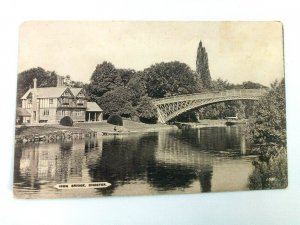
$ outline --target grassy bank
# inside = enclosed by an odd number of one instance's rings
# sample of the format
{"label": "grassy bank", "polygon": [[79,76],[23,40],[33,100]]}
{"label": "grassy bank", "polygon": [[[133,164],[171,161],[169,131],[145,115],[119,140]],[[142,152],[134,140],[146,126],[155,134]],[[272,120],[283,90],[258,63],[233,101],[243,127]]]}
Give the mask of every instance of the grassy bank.
{"label": "grassy bank", "polygon": [[118,132],[127,133],[146,132],[150,132],[168,129],[176,129],[178,128],[174,125],[160,124],[147,124],[139,122],[135,122],[130,120],[123,120],[123,126],[117,126],[110,124],[109,125],[106,121],[93,123],[79,123],[75,125],[81,128],[88,128],[99,133],[100,132],[113,132],[115,128],[116,128]]}

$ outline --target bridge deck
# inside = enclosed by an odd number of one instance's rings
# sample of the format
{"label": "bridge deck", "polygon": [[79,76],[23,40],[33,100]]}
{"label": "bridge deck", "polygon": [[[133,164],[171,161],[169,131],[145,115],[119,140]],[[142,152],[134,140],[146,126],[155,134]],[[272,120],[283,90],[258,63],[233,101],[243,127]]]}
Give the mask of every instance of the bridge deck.
{"label": "bridge deck", "polygon": [[218,91],[206,92],[191,94],[173,96],[157,99],[153,99],[152,102],[155,106],[162,104],[177,102],[189,100],[208,99],[212,98],[229,97],[234,97],[232,96],[241,97],[260,97],[264,95],[267,91],[267,89],[231,89],[233,90]]}

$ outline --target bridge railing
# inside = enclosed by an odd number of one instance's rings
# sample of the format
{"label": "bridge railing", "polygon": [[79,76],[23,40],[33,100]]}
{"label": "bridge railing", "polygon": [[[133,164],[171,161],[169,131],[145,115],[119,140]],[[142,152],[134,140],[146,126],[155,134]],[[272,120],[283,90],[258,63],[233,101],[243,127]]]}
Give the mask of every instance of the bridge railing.
{"label": "bridge railing", "polygon": [[199,99],[217,98],[224,97],[236,96],[241,97],[260,97],[267,93],[267,89],[233,89],[231,90],[218,91],[204,92],[191,94],[172,96],[158,99],[152,100],[153,104],[157,105],[158,104],[169,103],[167,102],[181,101]]}

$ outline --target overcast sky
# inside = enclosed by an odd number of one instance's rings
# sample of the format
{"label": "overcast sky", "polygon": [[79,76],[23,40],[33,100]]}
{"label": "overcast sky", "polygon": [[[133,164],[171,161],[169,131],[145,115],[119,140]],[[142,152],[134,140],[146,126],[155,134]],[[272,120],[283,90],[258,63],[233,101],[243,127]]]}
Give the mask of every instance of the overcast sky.
{"label": "overcast sky", "polygon": [[196,55],[199,42],[201,40],[208,53],[210,72],[213,79],[221,78],[233,83],[240,83],[248,80],[268,85],[276,79],[280,79],[284,76],[283,67],[283,48],[282,25],[277,22],[217,22],[213,23],[209,22],[27,22],[21,25],[20,33],[19,54],[19,72],[35,67],[41,67],[47,70],[54,71],[63,76],[70,75],[73,80],[88,82],[96,66],[104,61],[109,61],[118,68],[129,68],[137,70],[142,70],[155,63],[177,61],[187,63],[194,71],[196,66]]}

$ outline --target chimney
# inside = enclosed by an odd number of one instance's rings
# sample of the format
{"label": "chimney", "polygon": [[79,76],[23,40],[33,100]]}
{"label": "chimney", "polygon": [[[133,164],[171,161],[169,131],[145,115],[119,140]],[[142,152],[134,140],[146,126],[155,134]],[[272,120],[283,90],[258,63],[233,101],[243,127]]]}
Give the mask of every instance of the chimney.
{"label": "chimney", "polygon": [[36,89],[37,87],[37,79],[35,77],[33,80],[34,84],[33,88]]}
{"label": "chimney", "polygon": [[57,87],[63,87],[64,85],[64,78],[61,76],[57,75]]}

